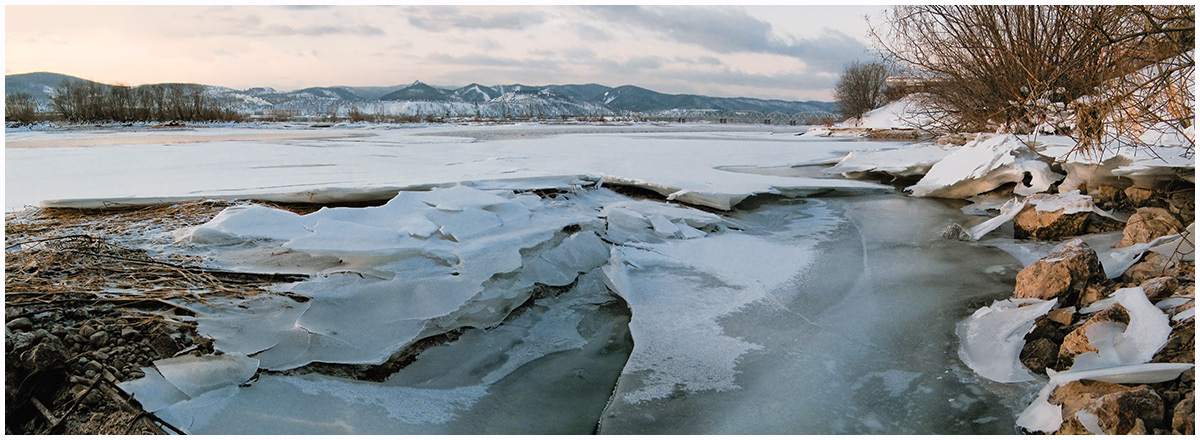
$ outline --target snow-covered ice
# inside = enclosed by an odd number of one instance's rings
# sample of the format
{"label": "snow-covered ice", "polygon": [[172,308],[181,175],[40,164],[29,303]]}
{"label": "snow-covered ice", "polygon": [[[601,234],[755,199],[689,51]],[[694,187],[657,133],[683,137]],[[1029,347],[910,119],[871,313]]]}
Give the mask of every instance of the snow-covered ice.
{"label": "snow-covered ice", "polygon": [[[992,190],[1006,183],[1017,182],[1014,193],[1027,196],[1045,191],[1054,183],[1064,177],[1052,171],[1048,162],[1042,159],[1023,141],[1012,135],[981,135],[976,139],[959,148],[932,166],[920,181],[906,190],[919,197],[967,198]],[[1027,174],[1029,182],[1025,184]]]}

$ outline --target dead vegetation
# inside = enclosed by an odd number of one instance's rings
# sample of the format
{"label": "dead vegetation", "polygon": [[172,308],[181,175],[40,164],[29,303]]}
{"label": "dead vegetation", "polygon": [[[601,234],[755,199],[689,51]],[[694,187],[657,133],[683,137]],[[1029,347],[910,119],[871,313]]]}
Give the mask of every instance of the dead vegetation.
{"label": "dead vegetation", "polygon": [[204,223],[231,202],[200,202],[125,210],[32,210],[6,216],[5,271],[6,355],[6,434],[157,434],[171,432],[173,428],[145,411],[114,384],[143,376],[142,368],[150,367],[154,360],[180,355],[213,353],[212,342],[197,334],[187,305],[223,298],[275,294],[262,289],[268,284],[300,280],[300,276],[283,274],[250,274],[204,268],[186,258],[158,256],[114,242],[151,244],[166,239],[146,232],[167,230]]}

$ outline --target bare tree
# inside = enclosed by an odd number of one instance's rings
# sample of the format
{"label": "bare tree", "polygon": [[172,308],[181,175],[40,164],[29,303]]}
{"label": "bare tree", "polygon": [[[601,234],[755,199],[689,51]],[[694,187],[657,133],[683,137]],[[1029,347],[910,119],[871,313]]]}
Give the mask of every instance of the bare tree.
{"label": "bare tree", "polygon": [[36,102],[32,96],[26,93],[17,92],[6,95],[5,104],[5,120],[11,122],[15,122],[19,124],[28,124],[34,122],[36,118],[37,106]]}
{"label": "bare tree", "polygon": [[850,117],[859,118],[866,112],[879,107],[887,103],[885,90],[887,75],[887,68],[881,63],[876,62],[868,63],[853,62],[847,66],[836,84],[834,96],[838,104],[843,117]]}

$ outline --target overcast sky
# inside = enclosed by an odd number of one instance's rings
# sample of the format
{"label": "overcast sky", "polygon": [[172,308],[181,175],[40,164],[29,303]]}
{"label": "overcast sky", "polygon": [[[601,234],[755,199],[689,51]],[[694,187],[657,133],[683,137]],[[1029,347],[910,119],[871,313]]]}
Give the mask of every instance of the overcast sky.
{"label": "overcast sky", "polygon": [[5,6],[5,74],[52,71],[108,83],[195,82],[243,89],[263,85],[286,91],[315,86],[387,86],[421,81],[438,86],[462,86],[475,81],[487,85],[520,83],[530,85],[592,83],[614,86],[633,84],[661,92],[797,100],[830,100],[834,81],[846,63],[873,57],[865,14],[877,20],[884,6],[744,6],[558,6],[554,7],[456,6]]}

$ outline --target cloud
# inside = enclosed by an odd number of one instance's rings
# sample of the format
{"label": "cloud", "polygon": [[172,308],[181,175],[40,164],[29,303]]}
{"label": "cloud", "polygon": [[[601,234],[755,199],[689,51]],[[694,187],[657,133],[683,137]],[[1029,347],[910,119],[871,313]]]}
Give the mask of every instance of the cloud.
{"label": "cloud", "polygon": [[478,67],[512,67],[533,68],[542,69],[546,71],[553,71],[559,69],[559,63],[551,59],[544,58],[538,59],[528,59],[502,58],[479,54],[471,54],[459,56],[442,53],[436,53],[428,55],[424,58],[426,62],[454,65],[462,65]]}
{"label": "cloud", "polygon": [[382,29],[369,25],[347,26],[310,26],[294,27],[287,25],[272,24],[268,26],[260,32],[260,35],[277,36],[293,36],[297,35],[310,36],[347,35],[374,36],[387,35]]}
{"label": "cloud", "polygon": [[546,14],[539,12],[509,12],[476,14],[468,13],[457,7],[429,7],[417,8],[405,8],[410,24],[423,30],[439,32],[454,28],[466,30],[521,30],[531,26],[543,23],[547,20]]}
{"label": "cloud", "polygon": [[860,58],[868,52],[868,48],[857,40],[839,31],[831,30],[816,38],[798,40],[793,38],[786,40],[775,35],[770,24],[749,15],[742,10],[724,7],[652,7],[630,6],[598,6],[583,8],[594,16],[617,26],[627,26],[660,34],[680,43],[696,45],[718,53],[760,53],[781,55],[797,58],[820,70],[833,71],[838,70],[849,61]]}

